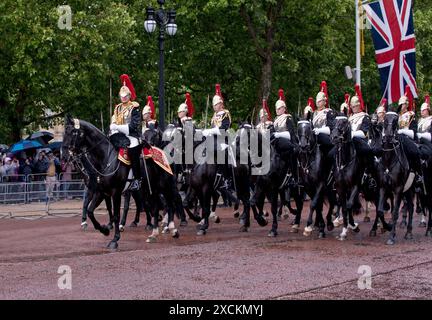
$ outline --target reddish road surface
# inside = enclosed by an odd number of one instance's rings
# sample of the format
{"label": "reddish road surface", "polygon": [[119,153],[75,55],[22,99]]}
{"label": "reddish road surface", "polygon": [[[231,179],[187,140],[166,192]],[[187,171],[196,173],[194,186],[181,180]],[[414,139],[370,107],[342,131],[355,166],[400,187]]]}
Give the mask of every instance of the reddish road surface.
{"label": "reddish road surface", "polygon": [[[188,226],[180,229],[181,235],[179,239],[174,239],[169,235],[161,235],[158,243],[148,245],[145,241],[149,233],[141,226],[136,229],[126,228],[119,243],[119,250],[113,252],[105,248],[111,237],[107,238],[90,228],[86,232],[80,231],[80,217],[56,218],[45,218],[33,221],[12,219],[0,219],[0,299],[355,299],[385,299],[412,298],[432,299],[432,239],[424,237],[425,229],[418,227],[419,216],[415,214],[414,229],[414,240],[403,240],[404,230],[398,230],[398,243],[394,246],[385,246],[387,235],[379,233],[376,238],[369,238],[368,233],[372,224],[360,222],[361,233],[356,234],[350,233],[347,241],[341,242],[335,238],[340,229],[327,233],[327,239],[318,239],[315,231],[309,239],[301,234],[288,233],[293,216],[279,224],[280,235],[276,238],[267,238],[269,226],[261,228],[254,221],[250,233],[238,233],[238,221],[232,217],[231,210],[217,209],[222,219],[220,224],[211,223],[209,233],[204,237],[195,236],[195,223],[190,222]],[[57,284],[59,278],[58,267],[70,266],[72,274],[72,290],[60,290]],[[372,289],[361,290],[357,284],[361,274],[357,271],[361,265],[369,266],[372,274],[371,283]],[[363,221],[363,216],[357,216],[355,221]],[[98,216],[102,221],[106,222],[106,216]],[[362,284],[368,283],[367,278]]]}

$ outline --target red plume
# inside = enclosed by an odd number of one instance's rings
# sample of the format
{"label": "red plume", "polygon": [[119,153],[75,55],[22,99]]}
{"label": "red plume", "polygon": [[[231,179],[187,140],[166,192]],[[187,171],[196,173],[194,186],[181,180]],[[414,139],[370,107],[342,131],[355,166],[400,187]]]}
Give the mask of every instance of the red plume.
{"label": "red plume", "polygon": [[326,99],[326,108],[330,107],[329,106],[329,100],[327,86],[326,81],[322,81],[321,84],[320,91],[325,93]]}
{"label": "red plume", "polygon": [[362,95],[361,88],[360,90],[360,85],[358,84],[355,85],[355,90],[356,94],[358,97],[359,98],[361,111],[365,111],[364,101]]}
{"label": "red plume", "polygon": [[185,102],[188,108],[188,116],[191,117],[193,116],[195,110],[194,109],[193,103],[192,102],[190,93],[187,92],[186,95],[186,100]]}
{"label": "red plume", "polygon": [[133,85],[128,75],[126,74],[122,74],[120,77],[120,78],[122,85],[124,85],[128,87],[131,92],[131,100],[135,100],[136,98],[136,93]]}
{"label": "red plume", "polygon": [[285,102],[284,90],[283,89],[279,89],[279,99]]}
{"label": "red plume", "polygon": [[151,110],[151,118],[154,119],[155,119],[156,114],[155,109],[154,103],[152,99],[152,96],[148,96],[147,99],[147,104],[150,108]]}
{"label": "red plume", "polygon": [[221,97],[222,98],[223,98],[222,96],[220,84],[216,84],[215,87],[215,94]]}
{"label": "red plume", "polygon": [[408,99],[409,104],[408,107],[408,111],[414,111],[414,101],[412,93],[410,88],[409,85],[406,85],[405,90],[405,95]]}
{"label": "red plume", "polygon": [[348,106],[349,104],[350,95],[347,93],[345,93],[345,102]]}
{"label": "red plume", "polygon": [[382,98],[382,99],[379,105],[380,106],[384,107],[385,110],[387,110],[387,100],[386,98]]}
{"label": "red plume", "polygon": [[427,95],[425,97],[425,103],[429,105],[430,107],[430,97],[431,96]]}
{"label": "red plume", "polygon": [[315,105],[314,100],[311,96],[310,98],[309,96],[308,103],[307,105],[311,107],[314,112],[316,109]]}
{"label": "red plume", "polygon": [[267,100],[265,99],[263,99],[262,105],[262,109],[266,112],[268,116],[268,120],[272,121],[271,113],[270,112],[268,107]]}

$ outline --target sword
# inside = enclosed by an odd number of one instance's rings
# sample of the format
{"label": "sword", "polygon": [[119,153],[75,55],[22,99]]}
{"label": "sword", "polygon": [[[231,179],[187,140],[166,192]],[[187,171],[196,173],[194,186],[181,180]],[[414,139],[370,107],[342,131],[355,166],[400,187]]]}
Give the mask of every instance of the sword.
{"label": "sword", "polygon": [[205,121],[204,126],[206,130],[207,128],[207,118],[208,114],[209,100],[209,96],[208,94],[206,106]]}

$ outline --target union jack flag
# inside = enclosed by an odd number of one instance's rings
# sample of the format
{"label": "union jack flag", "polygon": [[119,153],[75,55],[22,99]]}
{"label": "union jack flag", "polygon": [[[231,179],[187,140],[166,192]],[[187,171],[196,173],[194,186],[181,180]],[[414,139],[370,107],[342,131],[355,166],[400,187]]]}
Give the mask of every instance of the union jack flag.
{"label": "union jack flag", "polygon": [[380,74],[383,98],[387,98],[389,104],[396,102],[404,94],[405,86],[408,85],[414,97],[417,98],[416,74],[415,45],[415,39],[412,8],[412,0],[380,0],[375,2],[363,5],[367,16],[372,26],[372,35],[375,48],[376,59]]}

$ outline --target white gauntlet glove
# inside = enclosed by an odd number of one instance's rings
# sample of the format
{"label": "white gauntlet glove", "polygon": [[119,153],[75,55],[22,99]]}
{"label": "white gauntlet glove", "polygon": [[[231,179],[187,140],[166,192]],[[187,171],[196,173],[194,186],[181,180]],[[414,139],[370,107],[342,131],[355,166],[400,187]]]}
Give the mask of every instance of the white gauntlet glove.
{"label": "white gauntlet glove", "polygon": [[278,132],[274,133],[274,137],[277,138],[284,138],[290,140],[291,140],[291,137],[289,132],[287,131],[283,131],[285,132]]}
{"label": "white gauntlet glove", "polygon": [[352,131],[351,135],[353,139],[355,137],[362,138],[366,138],[366,137],[363,131],[362,130],[358,130],[356,131]]}
{"label": "white gauntlet glove", "polygon": [[321,128],[314,128],[313,130],[316,136],[317,135],[321,133],[328,135],[330,135],[330,128],[326,126],[325,126]]}
{"label": "white gauntlet glove", "polygon": [[417,133],[418,140],[419,139],[423,138],[431,142],[432,138],[431,140],[431,133],[429,133],[425,132],[427,133]]}
{"label": "white gauntlet glove", "polygon": [[414,139],[414,134],[413,130],[405,129],[399,129],[398,132],[398,134],[403,134],[407,136],[412,139]]}
{"label": "white gauntlet glove", "polygon": [[203,136],[204,136],[208,137],[206,136],[216,135],[220,135],[220,132],[218,127],[214,127],[216,128],[208,129],[204,129],[202,132]]}

